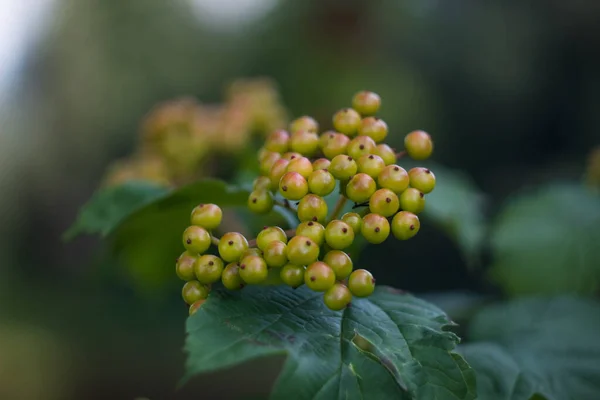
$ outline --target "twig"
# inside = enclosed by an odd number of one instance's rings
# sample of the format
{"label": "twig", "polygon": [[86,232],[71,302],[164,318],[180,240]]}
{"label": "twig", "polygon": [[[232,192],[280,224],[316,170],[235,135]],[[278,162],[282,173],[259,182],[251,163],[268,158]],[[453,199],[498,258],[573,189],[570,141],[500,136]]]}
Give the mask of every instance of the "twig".
{"label": "twig", "polygon": [[347,199],[344,195],[340,195],[340,196],[337,201],[334,209],[328,221],[329,222],[336,219],[342,210],[346,203]]}
{"label": "twig", "polygon": [[406,151],[401,151],[395,154],[397,160],[398,159],[399,159],[405,156],[406,155]]}
{"label": "twig", "polygon": [[355,203],[352,208],[353,209],[361,207],[364,207],[369,206],[369,201],[365,201],[367,202],[359,203]]}

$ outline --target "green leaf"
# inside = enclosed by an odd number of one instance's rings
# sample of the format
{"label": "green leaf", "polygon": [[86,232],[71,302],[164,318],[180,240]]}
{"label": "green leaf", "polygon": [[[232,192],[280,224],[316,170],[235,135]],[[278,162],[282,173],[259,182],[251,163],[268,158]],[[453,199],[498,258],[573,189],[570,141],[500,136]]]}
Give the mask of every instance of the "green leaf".
{"label": "green leaf", "polygon": [[516,197],[509,202],[499,216],[493,228],[491,241],[494,260],[491,270],[491,276],[497,282],[511,295],[530,294],[534,293],[549,294],[572,292],[587,294],[595,292],[599,288],[600,274],[600,228],[600,198],[579,185],[571,184],[553,184]]}
{"label": "green leaf", "polygon": [[287,360],[272,392],[272,399],[382,399],[387,398],[410,399],[475,399],[474,372],[458,354],[452,352],[459,340],[455,334],[446,330],[453,324],[440,309],[421,300],[386,287],[379,287],[369,299],[355,299],[350,307],[343,311],[331,311],[324,306],[321,294],[302,287],[295,290],[284,286],[268,288],[248,287],[238,293],[219,289],[214,291],[197,313],[188,319],[186,349],[188,356],[185,381],[197,374],[226,368],[255,358],[282,354],[287,355]]}
{"label": "green leaf", "polygon": [[597,337],[600,330],[600,302],[564,296],[553,299],[530,298],[485,308],[473,319],[468,337],[476,342],[458,348],[477,373],[478,398],[493,400],[524,400],[528,399],[575,400],[600,398],[600,342]]}

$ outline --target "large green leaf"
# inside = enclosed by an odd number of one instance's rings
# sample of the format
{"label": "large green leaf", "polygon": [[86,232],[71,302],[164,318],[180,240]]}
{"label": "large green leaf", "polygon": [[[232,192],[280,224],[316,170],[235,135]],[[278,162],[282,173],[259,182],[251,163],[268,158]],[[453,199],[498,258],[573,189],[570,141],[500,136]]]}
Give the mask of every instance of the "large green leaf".
{"label": "large green leaf", "polygon": [[355,299],[350,307],[343,311],[331,311],[324,306],[321,294],[302,287],[295,290],[284,286],[268,288],[248,287],[238,293],[219,289],[214,291],[197,313],[188,319],[186,349],[188,353],[186,380],[197,374],[226,368],[255,358],[276,355],[287,355],[287,360],[271,394],[273,399],[411,399],[475,399],[474,372],[459,355],[452,352],[459,340],[455,334],[446,329],[453,324],[441,310],[432,305],[407,294],[400,294],[392,288],[381,287],[368,299]]}
{"label": "large green leaf", "polygon": [[538,293],[550,294],[568,292],[591,293],[597,290],[600,279],[600,198],[579,185],[565,184],[554,184],[516,197],[506,206],[499,216],[492,233],[492,247],[494,260],[490,275],[511,295]]}
{"label": "large green leaf", "polygon": [[477,373],[478,397],[487,400],[522,400],[537,399],[562,400],[600,399],[600,341],[597,336],[600,331],[600,303],[569,297],[560,297],[551,300],[531,298],[485,308],[474,319],[470,328],[469,339],[476,341],[458,348]]}

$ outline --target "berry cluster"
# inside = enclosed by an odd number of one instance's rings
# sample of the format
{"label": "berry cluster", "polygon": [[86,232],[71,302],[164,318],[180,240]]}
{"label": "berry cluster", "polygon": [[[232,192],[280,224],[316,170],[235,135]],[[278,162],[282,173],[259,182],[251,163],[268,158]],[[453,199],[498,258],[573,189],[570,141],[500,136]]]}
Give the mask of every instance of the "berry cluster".
{"label": "berry cluster", "polygon": [[[222,216],[221,208],[213,204],[200,205],[193,210],[190,227],[185,230],[183,240],[187,251],[177,260],[177,272],[180,278],[187,281],[183,289],[183,298],[190,306],[190,314],[196,310],[208,295],[211,284],[220,280],[225,287],[231,290],[241,289],[247,284],[260,284],[266,280],[270,269],[278,269],[280,278],[283,283],[295,288],[303,284],[315,291],[324,293],[324,302],[331,310],[341,310],[349,305],[353,296],[366,297],[374,291],[375,280],[370,272],[364,269],[354,269],[353,262],[345,250],[351,246],[356,236],[361,235],[370,243],[380,244],[391,234],[399,240],[407,240],[416,235],[420,227],[418,215],[425,208],[425,195],[435,188],[435,175],[428,169],[419,167],[407,171],[395,163],[400,156],[406,154],[416,160],[424,160],[432,154],[433,144],[429,135],[422,131],[411,132],[404,139],[405,151],[398,153],[383,142],[388,134],[388,126],[383,120],[374,116],[380,108],[381,100],[377,94],[363,90],[354,96],[351,108],[341,109],[333,115],[333,131],[319,132],[319,125],[312,117],[304,116],[292,121],[288,131],[278,130],[269,135],[259,153],[260,175],[254,182],[248,201],[249,210],[259,214],[269,213],[276,203],[293,210],[300,222],[296,229],[285,231],[278,227],[266,227],[250,242],[241,233],[229,232],[218,239],[210,232],[219,226]],[[325,197],[334,191],[339,182],[339,200],[330,215]],[[354,203],[354,209],[364,208],[359,212],[349,212],[337,218],[348,199]],[[204,254],[213,243],[218,247],[219,256]]]}

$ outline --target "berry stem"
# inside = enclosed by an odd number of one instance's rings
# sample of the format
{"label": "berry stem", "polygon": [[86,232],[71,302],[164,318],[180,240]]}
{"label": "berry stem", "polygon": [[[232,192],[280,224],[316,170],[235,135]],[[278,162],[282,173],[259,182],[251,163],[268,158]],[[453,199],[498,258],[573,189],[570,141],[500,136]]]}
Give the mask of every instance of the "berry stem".
{"label": "berry stem", "polygon": [[[295,236],[295,229],[289,229],[284,231],[286,235],[289,238],[293,238],[291,237]],[[257,241],[257,239],[255,238],[249,241],[248,242],[248,247],[251,248],[256,247]]]}
{"label": "berry stem", "polygon": [[283,201],[277,200],[274,201],[274,204],[278,205],[285,208],[289,209],[293,211],[297,211],[296,210],[290,203],[289,200],[285,199]]}
{"label": "berry stem", "polygon": [[395,154],[397,160],[398,159],[399,159],[406,155],[406,151],[401,151]]}
{"label": "berry stem", "polygon": [[341,212],[347,200],[347,199],[344,195],[340,195],[340,196],[337,201],[334,209],[328,222],[332,222],[331,221],[336,219]]}
{"label": "berry stem", "polygon": [[213,245],[218,246],[219,244],[220,239],[217,237],[211,235],[211,242]]}

